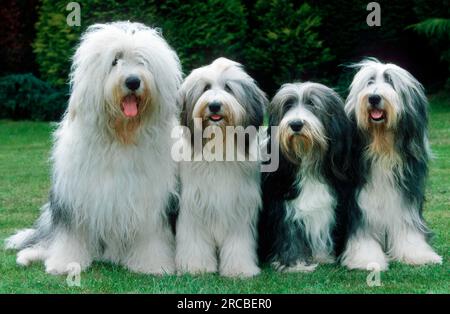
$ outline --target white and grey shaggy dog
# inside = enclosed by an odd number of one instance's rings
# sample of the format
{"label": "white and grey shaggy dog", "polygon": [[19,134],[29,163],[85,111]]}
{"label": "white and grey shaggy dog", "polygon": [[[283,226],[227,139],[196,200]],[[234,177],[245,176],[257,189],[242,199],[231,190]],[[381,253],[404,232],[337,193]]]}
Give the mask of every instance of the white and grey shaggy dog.
{"label": "white and grey shaggy dog", "polygon": [[355,206],[350,223],[350,238],[342,259],[342,264],[352,269],[367,269],[368,266],[386,270],[390,259],[410,264],[441,263],[442,259],[433,250],[427,242],[430,232],[426,226],[422,216],[424,200],[425,181],[428,170],[428,162],[430,154],[427,136],[427,101],[422,85],[407,71],[393,64],[384,64],[375,59],[367,59],[356,65],[359,70],[352,83],[345,107],[346,112],[355,125],[354,148],[353,154],[357,168],[355,172],[356,177]]}
{"label": "white and grey shaggy dog", "polygon": [[[256,251],[256,223],[261,204],[260,179],[260,164],[256,161],[205,161],[201,161],[189,161],[180,163],[180,177],[181,185],[180,210],[177,223],[176,246],[176,265],[179,272],[199,273],[220,271],[221,276],[252,276],[259,273]],[[267,103],[266,97],[249,75],[245,73],[240,64],[224,58],[219,58],[209,65],[195,70],[185,79],[180,92],[180,99],[183,108],[181,124],[189,128],[191,135],[210,127],[225,134],[225,127],[241,126],[245,128],[249,126],[259,127],[263,121],[264,108]],[[185,140],[194,147],[194,139],[188,135]],[[252,142],[257,140],[256,136],[248,136],[247,141]],[[191,152],[194,157],[199,151],[195,146]],[[224,142],[232,139],[224,136],[223,147],[227,146]],[[205,146],[200,143],[200,151]]]}
{"label": "white and grey shaggy dog", "polygon": [[167,211],[176,188],[176,165],[170,156],[170,131],[177,123],[178,108],[176,102],[177,89],[181,83],[181,72],[178,57],[157,31],[137,23],[118,22],[110,24],[99,24],[91,26],[84,35],[74,57],[71,76],[71,94],[67,111],[54,136],[52,186],[49,201],[42,209],[42,213],[33,229],[22,230],[7,240],[7,247],[20,250],[17,256],[17,263],[23,265],[39,260],[44,261],[47,273],[60,274],[68,272],[68,265],[75,262],[84,270],[95,260],[104,260],[119,263],[133,271],[154,274],[172,273],[175,269],[174,258],[174,236],[171,231]]}
{"label": "white and grey shaggy dog", "polygon": [[[350,189],[348,174],[351,148],[351,125],[345,113],[342,99],[331,89],[321,84],[309,82],[287,84],[283,85],[270,104],[268,109],[270,125],[278,128],[269,132],[269,138],[276,138],[275,145],[279,143],[280,151],[280,162],[277,171],[264,174],[262,183],[264,205],[259,225],[260,241],[259,252],[262,260],[270,262],[277,270],[291,272],[314,270],[318,263],[332,263],[342,250],[345,240],[346,212],[347,208],[346,203]],[[270,150],[275,149],[269,140]]]}

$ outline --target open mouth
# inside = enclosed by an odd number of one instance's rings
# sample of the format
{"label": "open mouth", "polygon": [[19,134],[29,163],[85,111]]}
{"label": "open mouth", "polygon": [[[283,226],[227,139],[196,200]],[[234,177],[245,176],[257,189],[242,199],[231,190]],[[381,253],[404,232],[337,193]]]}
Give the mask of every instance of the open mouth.
{"label": "open mouth", "polygon": [[209,116],[209,120],[214,122],[218,122],[222,120],[223,118],[224,117],[218,114],[213,114]]}
{"label": "open mouth", "polygon": [[370,109],[369,111],[369,115],[372,121],[376,122],[380,122],[384,121],[385,117],[385,111],[380,109]]}
{"label": "open mouth", "polygon": [[137,96],[133,94],[132,94],[125,96],[121,103],[122,107],[122,110],[126,117],[131,118],[137,116],[138,112],[139,104],[139,100]]}

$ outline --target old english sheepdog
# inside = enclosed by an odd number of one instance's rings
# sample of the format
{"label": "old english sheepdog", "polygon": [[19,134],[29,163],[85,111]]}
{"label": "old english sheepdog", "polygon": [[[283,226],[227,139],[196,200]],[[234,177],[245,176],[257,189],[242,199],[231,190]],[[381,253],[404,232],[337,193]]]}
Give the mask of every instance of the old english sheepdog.
{"label": "old english sheepdog", "polygon": [[355,126],[354,150],[355,164],[358,168],[355,172],[358,176],[355,194],[356,200],[356,210],[350,223],[352,232],[341,262],[350,269],[366,269],[370,267],[376,267],[381,270],[387,270],[389,260],[395,260],[410,264],[442,263],[441,257],[435,253],[428,243],[430,233],[422,216],[426,178],[428,170],[427,164],[430,157],[430,151],[427,136],[427,101],[422,85],[407,71],[393,64],[384,64],[375,59],[368,59],[354,66],[359,69],[353,80],[345,107],[345,111]]}
{"label": "old english sheepdog", "polygon": [[351,148],[351,125],[345,113],[343,101],[333,90],[321,84],[309,82],[283,85],[269,105],[270,126],[278,126],[275,130],[270,129],[268,136],[275,137],[280,148],[280,162],[278,170],[264,175],[262,184],[264,205],[259,224],[260,242],[259,252],[262,260],[269,262],[279,271],[293,272],[314,270],[318,263],[331,263],[342,249],[345,240],[346,202],[350,189],[347,171],[349,167]]}
{"label": "old english sheepdog", "polygon": [[169,224],[167,210],[176,191],[176,164],[170,157],[170,130],[176,125],[179,112],[176,101],[177,90],[181,83],[181,71],[178,57],[157,31],[139,23],[117,22],[109,24],[97,24],[88,28],[74,56],[71,77],[71,93],[68,108],[54,135],[55,139],[52,155],[52,184],[49,201],[42,209],[42,213],[34,228],[23,230],[6,240],[7,248],[18,249],[17,263],[23,266],[39,260],[44,261],[47,272],[53,274],[67,273],[69,264],[76,263],[83,270],[95,260],[104,260],[121,264],[133,271],[154,274],[172,273],[175,269],[174,256],[174,237]]}
{"label": "old english sheepdog", "polygon": [[[206,160],[208,156],[204,156],[201,160],[196,159],[197,155],[205,150],[206,144],[203,140],[198,147],[194,144],[193,133],[212,128],[215,138],[221,134],[223,153],[236,148],[239,154],[244,155],[247,148],[228,145],[235,136],[223,135],[228,128],[238,127],[246,128],[250,126],[255,129],[262,124],[264,111],[267,100],[263,92],[259,89],[254,81],[243,69],[240,64],[224,58],[219,58],[209,65],[196,69],[187,77],[182,85],[179,98],[182,105],[181,123],[190,131],[185,140],[193,147],[192,151],[193,161],[184,161],[180,163],[180,179],[181,183],[180,210],[177,223],[176,246],[176,259],[177,271],[184,273],[220,272],[223,276],[252,276],[258,274],[256,247],[256,224],[261,205],[260,178],[260,165],[258,161],[244,160]],[[255,142],[258,135],[250,132],[246,138],[247,142]]]}

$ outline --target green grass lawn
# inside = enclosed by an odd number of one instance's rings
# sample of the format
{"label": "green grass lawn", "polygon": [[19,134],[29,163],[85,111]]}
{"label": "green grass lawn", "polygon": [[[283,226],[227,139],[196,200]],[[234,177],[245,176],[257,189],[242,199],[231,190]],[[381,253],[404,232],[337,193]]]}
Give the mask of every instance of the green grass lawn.
{"label": "green grass lawn", "polygon": [[[444,260],[444,265],[416,267],[392,263],[389,271],[381,274],[381,287],[369,287],[366,283],[367,271],[349,271],[341,267],[332,265],[319,266],[314,273],[288,274],[281,274],[265,268],[260,276],[249,280],[221,278],[217,275],[191,276],[167,276],[162,278],[131,273],[119,266],[97,262],[87,271],[81,274],[81,287],[68,287],[65,276],[53,276],[45,274],[43,264],[34,264],[28,268],[18,267],[15,262],[15,252],[0,249],[0,293],[449,293],[450,270],[449,266],[450,190],[450,97],[446,95],[431,96],[431,110],[430,137],[435,158],[432,162],[428,184],[425,216],[435,234],[433,245]],[[39,215],[39,208],[46,200],[50,185],[48,156],[51,145],[51,132],[55,125],[45,123],[0,121],[0,240],[4,239],[17,229],[30,226]]]}

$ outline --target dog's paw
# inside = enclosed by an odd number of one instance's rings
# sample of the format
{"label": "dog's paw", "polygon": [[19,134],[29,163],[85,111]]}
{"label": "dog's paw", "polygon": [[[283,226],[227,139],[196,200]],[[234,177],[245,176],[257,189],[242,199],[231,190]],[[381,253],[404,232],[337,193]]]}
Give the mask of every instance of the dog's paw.
{"label": "dog's paw", "polygon": [[68,274],[70,271],[70,266],[71,262],[69,262],[65,259],[60,259],[53,257],[49,258],[45,261],[45,270],[48,274],[55,275],[61,275]]}
{"label": "dog's paw", "polygon": [[415,252],[403,257],[401,261],[407,264],[414,265],[435,264],[442,264],[442,257],[438,255],[438,254],[431,250],[423,251],[417,250]]}
{"label": "dog's paw", "polygon": [[22,250],[17,253],[16,263],[19,265],[24,266],[29,266],[32,262],[42,260],[46,259],[45,258],[45,251],[43,248],[39,247],[31,247]]}
{"label": "dog's paw", "polygon": [[211,254],[199,254],[201,253],[195,255],[191,254],[181,254],[177,253],[175,260],[176,264],[177,274],[181,275],[189,273],[190,274],[197,275],[207,273],[213,273],[217,272],[218,263],[216,258]]}
{"label": "dog's paw", "polygon": [[388,262],[389,260],[378,242],[371,238],[352,239],[348,244],[346,250],[342,256],[341,264],[349,269],[372,270],[370,269],[376,267],[376,269],[380,271],[384,271],[388,269]]}
{"label": "dog's paw", "polygon": [[322,255],[317,255],[314,257],[314,261],[319,264],[332,264],[336,262],[336,261],[335,257],[329,254],[320,254]]}
{"label": "dog's paw", "polygon": [[223,276],[227,277],[231,277],[248,278],[256,276],[260,274],[260,270],[258,266],[254,265],[247,265],[243,267],[229,267],[221,269],[220,274]]}
{"label": "dog's paw", "polygon": [[23,245],[26,240],[33,236],[33,235],[35,231],[34,229],[25,229],[19,231],[15,234],[9,237],[5,240],[5,248],[8,250],[12,250],[17,249]]}
{"label": "dog's paw", "polygon": [[356,256],[352,258],[347,258],[342,261],[342,265],[350,269],[368,270],[369,272],[375,268],[379,271],[384,271],[388,270],[388,259],[383,255],[379,256],[372,256],[371,258],[360,256]]}
{"label": "dog's paw", "polygon": [[53,255],[48,257],[45,261],[45,269],[47,273],[54,275],[77,274],[89,267],[91,260],[87,258],[80,257],[74,258],[70,258],[66,256]]}

